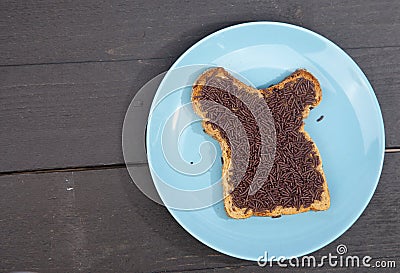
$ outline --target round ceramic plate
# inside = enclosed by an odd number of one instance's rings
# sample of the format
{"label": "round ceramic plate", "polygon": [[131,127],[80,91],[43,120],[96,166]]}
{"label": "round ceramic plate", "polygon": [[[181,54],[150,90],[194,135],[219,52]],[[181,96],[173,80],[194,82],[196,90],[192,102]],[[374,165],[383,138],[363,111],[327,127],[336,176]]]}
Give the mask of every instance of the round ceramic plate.
{"label": "round ceramic plate", "polygon": [[[159,194],[175,219],[193,236],[206,245],[228,255],[249,260],[256,260],[267,252],[269,257],[276,256],[292,257],[308,254],[330,243],[346,231],[360,216],[371,199],[379,180],[384,158],[384,130],[381,112],[372,87],[359,67],[343,50],[327,39],[309,30],[288,24],[272,22],[254,22],[237,25],[220,30],[203,39],[190,48],[174,63],[161,84],[154,99],[148,121],[146,143],[151,174]],[[311,72],[320,82],[323,92],[322,102],[313,110],[305,121],[305,128],[319,148],[322,158],[331,198],[331,207],[326,211],[304,213],[276,218],[256,217],[240,220],[229,218],[225,213],[222,201],[206,206],[208,195],[220,196],[221,163],[219,159],[221,153],[218,143],[202,131],[201,124],[191,110],[184,107],[190,100],[191,86],[196,78],[208,67],[222,66],[243,79],[249,84],[261,88],[277,83],[299,68],[304,68]],[[189,195],[197,209],[180,206],[179,201],[185,202],[185,192],[212,188],[212,192],[206,191],[198,198]],[[167,190],[165,185],[175,190]],[[184,68],[180,73],[178,68]]]}

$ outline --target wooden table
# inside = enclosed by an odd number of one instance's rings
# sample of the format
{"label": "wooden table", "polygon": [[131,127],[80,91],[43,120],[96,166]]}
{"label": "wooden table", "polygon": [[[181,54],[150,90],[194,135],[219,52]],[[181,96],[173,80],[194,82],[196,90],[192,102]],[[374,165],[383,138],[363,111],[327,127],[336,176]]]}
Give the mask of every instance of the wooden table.
{"label": "wooden table", "polygon": [[[168,69],[181,53],[198,40],[221,28],[242,22],[260,20],[281,21],[303,26],[323,35],[343,48],[359,65],[366,74],[374,88],[383,113],[386,133],[386,153],[384,167],[379,185],[371,202],[361,217],[342,237],[313,254],[318,257],[335,252],[338,244],[346,244],[351,255],[371,255],[374,259],[395,260],[399,268],[400,246],[399,229],[400,167],[400,2],[395,0],[325,1],[221,1],[122,1],[118,0],[96,1],[49,0],[33,1],[2,0],[0,6],[0,271],[77,272],[172,272],[183,271],[206,272],[227,272],[233,269],[239,272],[282,272],[280,268],[259,268],[256,263],[236,259],[219,253],[200,243],[181,228],[165,208],[150,201],[132,183],[123,162],[121,143],[122,122],[128,105],[139,88],[154,76]],[[292,270],[296,272],[350,272],[345,268],[321,268]],[[381,272],[397,272],[396,269],[386,269]]]}

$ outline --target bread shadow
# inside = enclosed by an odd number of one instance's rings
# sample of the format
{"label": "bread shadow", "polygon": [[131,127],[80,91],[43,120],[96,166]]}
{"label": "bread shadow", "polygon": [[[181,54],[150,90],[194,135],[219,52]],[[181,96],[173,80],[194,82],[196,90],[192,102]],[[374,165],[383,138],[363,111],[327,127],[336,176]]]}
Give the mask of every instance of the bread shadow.
{"label": "bread shadow", "polygon": [[[221,201],[213,205],[212,207],[216,215],[220,218],[226,220],[234,220],[228,216],[226,212],[224,207],[224,203],[223,200],[221,200]],[[222,196],[220,197],[222,198]]]}
{"label": "bread shadow", "polygon": [[278,76],[272,79],[266,79],[266,83],[256,87],[258,88],[256,89],[266,89],[272,87],[274,85],[279,83],[284,80],[287,76],[291,75],[294,71],[286,71],[284,72],[283,72]]}

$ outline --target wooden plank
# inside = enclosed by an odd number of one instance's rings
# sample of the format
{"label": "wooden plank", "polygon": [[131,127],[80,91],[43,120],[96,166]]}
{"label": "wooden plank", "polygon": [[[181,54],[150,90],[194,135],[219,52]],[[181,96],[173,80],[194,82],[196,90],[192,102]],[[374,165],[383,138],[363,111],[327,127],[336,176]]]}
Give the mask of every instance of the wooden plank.
{"label": "wooden plank", "polygon": [[260,20],[281,21],[305,26],[331,39],[340,46],[346,48],[400,46],[400,5],[398,1],[384,0],[378,2],[373,0],[342,1],[338,0],[328,1],[309,0],[305,1],[273,1],[233,0],[228,3],[209,0],[205,1],[149,1],[145,0],[127,1],[120,0],[96,1],[56,1],[44,0],[33,3],[10,0],[2,0],[0,4],[0,65],[12,65],[38,63],[72,62],[176,57],[198,40],[215,31],[227,26],[243,22]]}
{"label": "wooden plank", "polygon": [[0,172],[31,169],[60,168],[74,166],[84,166],[123,163],[121,143],[123,122],[126,111],[131,100],[144,83],[160,72],[165,71],[170,65],[171,59],[163,60],[135,61],[112,63],[91,63],[35,66],[7,67],[0,68],[0,144],[2,155],[0,161]]}
{"label": "wooden plank", "polygon": [[[255,263],[232,258],[219,253],[205,246],[185,232],[163,207],[149,200],[131,183],[126,169],[118,169],[32,174],[6,175],[0,176],[0,257],[0,271],[79,272],[144,272],[179,271],[201,269],[205,272],[210,272],[212,268],[225,272],[229,268],[236,268],[239,272],[260,271]],[[400,218],[398,211],[398,202],[400,190],[400,153],[391,153],[386,155],[384,169],[379,185],[371,202],[361,217],[347,232],[334,242],[314,253],[317,258],[335,252],[338,244],[347,244],[349,255],[369,255],[375,259],[392,260],[399,260],[400,254],[399,230]],[[342,269],[324,269],[306,270],[311,272],[342,272]]]}
{"label": "wooden plank", "polygon": [[[143,84],[154,76],[168,69],[173,59],[117,62],[103,63],[88,63],[7,67],[0,67],[0,145],[2,152],[0,159],[0,172],[101,165],[108,164],[122,164],[121,137],[123,119],[130,101]],[[400,102],[400,66],[400,56],[395,48],[353,49],[348,51],[366,73],[374,87],[382,109],[386,127],[386,147],[400,146],[400,112],[396,110]],[[147,160],[143,158],[131,163],[139,163]]]}

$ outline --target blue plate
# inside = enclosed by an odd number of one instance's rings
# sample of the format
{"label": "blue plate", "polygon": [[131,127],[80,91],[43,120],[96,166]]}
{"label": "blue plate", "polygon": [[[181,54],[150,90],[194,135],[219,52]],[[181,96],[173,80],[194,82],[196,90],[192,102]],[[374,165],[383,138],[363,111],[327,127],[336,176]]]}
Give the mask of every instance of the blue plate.
{"label": "blue plate", "polygon": [[[148,121],[146,143],[151,174],[159,194],[173,216],[191,235],[210,247],[231,256],[255,261],[267,251],[268,257],[277,256],[291,257],[305,255],[327,245],[346,231],[360,216],[371,199],[379,180],[384,158],[384,128],[381,112],[372,87],[359,67],[344,51],[327,39],[309,30],[288,24],[272,22],[252,22],[229,27],[216,32],[203,39],[190,48],[174,63],[161,84],[154,99]],[[331,196],[331,207],[328,211],[310,212],[273,219],[266,217],[253,217],[242,220],[231,219],[225,214],[223,202],[213,202],[222,196],[220,180],[221,174],[220,149],[218,143],[203,132],[199,120],[187,104],[190,100],[191,84],[207,67],[221,66],[229,70],[248,84],[262,88],[278,82],[298,68],[305,68],[317,77],[323,90],[323,98],[321,104],[313,110],[305,121],[307,130],[320,150]],[[191,202],[196,205],[195,209],[186,206]],[[317,122],[322,115],[322,120]]]}

